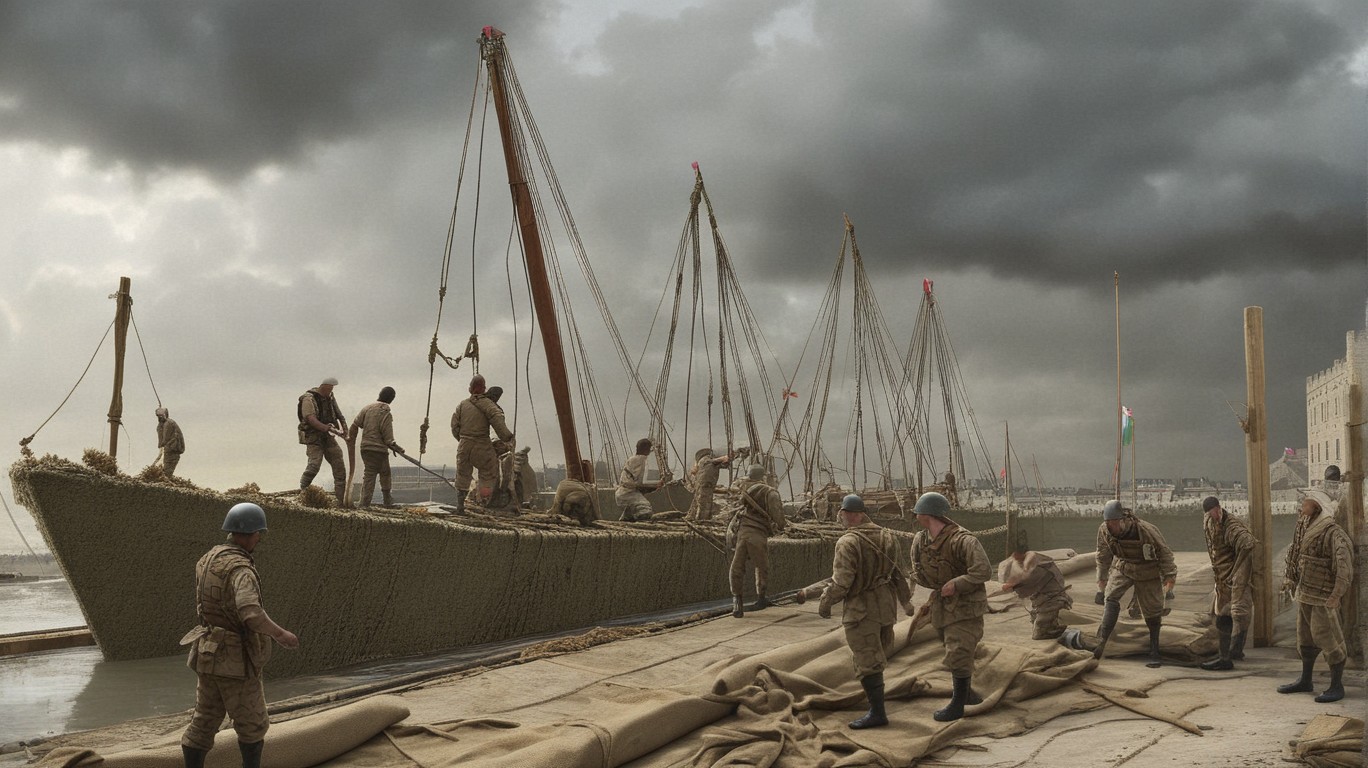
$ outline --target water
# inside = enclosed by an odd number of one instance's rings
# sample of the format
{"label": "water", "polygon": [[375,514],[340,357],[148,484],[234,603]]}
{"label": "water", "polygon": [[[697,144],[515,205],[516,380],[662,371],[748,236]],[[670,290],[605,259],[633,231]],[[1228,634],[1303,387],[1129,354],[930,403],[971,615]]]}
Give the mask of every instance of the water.
{"label": "water", "polygon": [[58,577],[39,581],[19,583],[0,586],[0,635],[79,626],[84,626],[86,622],[66,581]]}

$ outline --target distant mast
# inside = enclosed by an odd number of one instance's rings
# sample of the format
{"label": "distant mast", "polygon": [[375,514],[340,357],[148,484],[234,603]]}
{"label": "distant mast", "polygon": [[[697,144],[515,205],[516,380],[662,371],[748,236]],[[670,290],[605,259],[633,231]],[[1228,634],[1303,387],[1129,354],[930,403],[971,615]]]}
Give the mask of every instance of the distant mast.
{"label": "distant mast", "polygon": [[110,458],[117,458],[118,434],[123,410],[122,393],[123,373],[127,331],[131,312],[131,278],[121,277],[118,292],[112,296],[116,301],[116,317],[114,322],[115,340],[115,363],[112,400],[108,414],[108,422],[110,426],[109,451]]}
{"label": "distant mast", "polygon": [[512,120],[505,85],[505,58],[504,33],[491,26],[484,26],[480,40],[482,58],[486,63],[503,147],[515,215],[518,220],[535,312],[546,355],[549,379],[563,444],[567,477],[587,482],[581,467],[581,459],[568,384],[568,379],[554,302],[545,264],[535,210],[519,149],[524,146],[519,125]]}

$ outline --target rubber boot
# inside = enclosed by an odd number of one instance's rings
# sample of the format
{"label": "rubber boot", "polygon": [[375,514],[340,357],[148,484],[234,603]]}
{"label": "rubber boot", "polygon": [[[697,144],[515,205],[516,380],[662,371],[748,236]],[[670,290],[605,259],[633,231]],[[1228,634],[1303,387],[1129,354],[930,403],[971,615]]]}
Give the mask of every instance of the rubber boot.
{"label": "rubber boot", "polygon": [[242,758],[242,762],[243,768],[260,768],[262,753],[264,746],[264,741],[251,743],[238,742]]}
{"label": "rubber boot", "polygon": [[733,605],[732,616],[735,618],[742,618],[744,614],[742,599],[741,595],[733,595]]}
{"label": "rubber boot", "polygon": [[468,491],[458,490],[456,494],[455,510],[457,514],[463,514],[466,510],[465,499]]}
{"label": "rubber boot", "polygon": [[1245,659],[1244,648],[1247,635],[1247,628],[1233,635],[1231,643],[1231,653],[1230,658],[1234,661],[1241,661]]}
{"label": "rubber boot", "polygon": [[885,710],[884,695],[885,689],[882,671],[863,677],[860,681],[870,704],[870,709],[865,715],[853,721],[849,724],[852,729],[863,729],[884,726],[888,724]]}
{"label": "rubber boot", "polygon": [[182,744],[182,749],[185,768],[204,768],[206,758],[208,753],[207,750],[203,750]]}
{"label": "rubber boot", "polygon": [[1162,622],[1162,617],[1154,617],[1145,619],[1149,632],[1149,642],[1150,648],[1149,655],[1149,659],[1145,666],[1151,668],[1157,668],[1161,666],[1162,662],[1159,650],[1160,631]]}
{"label": "rubber boot", "polygon": [[968,694],[971,687],[971,677],[952,677],[953,685],[952,699],[948,705],[933,714],[933,718],[939,722],[947,722],[957,720],[963,717],[963,711],[968,698]]}
{"label": "rubber boot", "polygon": [[1312,673],[1315,661],[1320,652],[1319,648],[1311,646],[1299,646],[1303,666],[1302,675],[1296,682],[1280,686],[1276,689],[1280,693],[1288,693],[1309,692],[1313,691],[1312,682]]}
{"label": "rubber boot", "polygon": [[1331,682],[1329,687],[1321,694],[1315,697],[1315,701],[1319,703],[1328,703],[1338,701],[1342,699],[1344,695],[1344,690],[1342,682],[1342,675],[1345,665],[1344,661],[1339,663],[1330,665],[1331,675]]}
{"label": "rubber boot", "polygon": [[751,606],[750,611],[758,611],[770,606],[771,604],[768,600],[764,592],[763,591],[758,594],[757,598]]}
{"label": "rubber boot", "polygon": [[335,483],[335,488],[334,493],[339,507],[344,506],[344,500],[346,488],[345,482],[343,483]]}
{"label": "rubber boot", "polygon": [[393,508],[395,507],[391,491],[389,490],[382,489],[382,503],[385,508]]}
{"label": "rubber boot", "polygon": [[1098,630],[1099,642],[1093,650],[1093,659],[1102,659],[1105,647],[1119,617],[1120,609],[1119,600],[1109,600],[1105,602],[1104,615]]}
{"label": "rubber boot", "polygon": [[1219,654],[1218,658],[1199,664],[1202,669],[1210,671],[1217,671],[1230,670],[1234,668],[1231,659],[1232,638],[1231,631],[1233,625],[1230,617],[1218,616],[1216,622],[1218,633]]}

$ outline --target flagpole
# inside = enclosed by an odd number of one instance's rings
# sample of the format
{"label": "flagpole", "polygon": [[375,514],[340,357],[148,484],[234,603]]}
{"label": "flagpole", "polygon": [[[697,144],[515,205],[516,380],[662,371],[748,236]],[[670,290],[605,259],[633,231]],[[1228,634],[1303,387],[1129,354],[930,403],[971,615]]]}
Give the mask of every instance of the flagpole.
{"label": "flagpole", "polygon": [[1136,482],[1136,460],[1135,453],[1137,441],[1135,421],[1132,415],[1130,419],[1131,439],[1130,438],[1131,455],[1132,481],[1132,510],[1138,509],[1138,490]]}
{"label": "flagpole", "polygon": [[1115,498],[1119,500],[1120,496],[1122,449],[1122,430],[1123,426],[1121,394],[1120,319],[1119,288],[1119,272],[1114,271],[1115,316],[1116,376],[1117,405],[1114,412],[1117,426],[1117,444],[1113,478],[1115,487]]}

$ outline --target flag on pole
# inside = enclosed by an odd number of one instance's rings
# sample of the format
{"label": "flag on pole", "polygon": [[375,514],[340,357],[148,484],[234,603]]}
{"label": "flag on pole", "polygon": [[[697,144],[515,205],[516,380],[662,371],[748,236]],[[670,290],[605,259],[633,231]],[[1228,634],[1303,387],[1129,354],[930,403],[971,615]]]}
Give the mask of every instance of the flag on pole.
{"label": "flag on pole", "polygon": [[1293,448],[1285,447],[1284,452],[1285,457],[1290,458],[1295,458],[1296,453]]}
{"label": "flag on pole", "polygon": [[1130,408],[1123,406],[1121,415],[1122,437],[1122,445],[1129,445],[1133,442],[1134,421],[1133,412]]}
{"label": "flag on pole", "polygon": [[1000,472],[1000,478],[1004,480],[1006,479],[1007,470],[1005,466]]}

